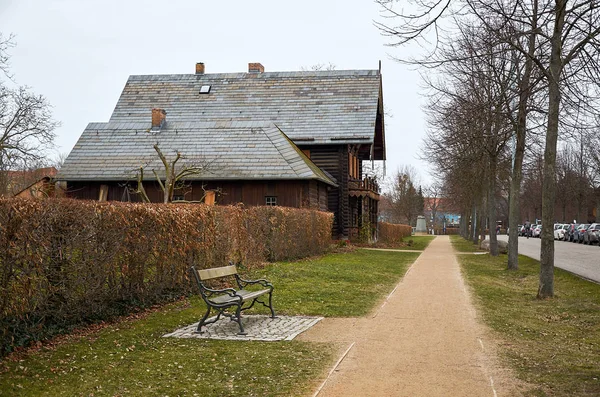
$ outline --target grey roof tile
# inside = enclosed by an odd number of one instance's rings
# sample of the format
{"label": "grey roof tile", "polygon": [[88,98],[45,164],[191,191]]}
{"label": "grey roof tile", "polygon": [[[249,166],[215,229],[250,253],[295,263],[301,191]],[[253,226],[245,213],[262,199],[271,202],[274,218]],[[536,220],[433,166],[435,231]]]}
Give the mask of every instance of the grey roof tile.
{"label": "grey roof tile", "polygon": [[125,128],[120,122],[111,122],[103,124],[95,123],[89,125],[64,163],[57,178],[61,180],[134,180],[137,169],[142,165],[146,170],[144,179],[155,179],[151,169],[155,169],[164,178],[164,169],[153,146],[157,142],[161,150],[168,159],[174,158],[176,152],[180,151],[183,156],[178,166],[200,166],[205,168],[201,173],[188,179],[209,180],[248,179],[315,179],[333,185],[333,181],[317,167],[273,123],[246,123],[245,127],[237,128],[225,127],[221,128],[205,127],[205,123],[169,123],[167,127],[157,132],[141,132]]}
{"label": "grey roof tile", "polygon": [[[131,122],[148,123],[152,107],[164,108],[167,112],[167,120],[179,122],[214,122],[218,128],[235,127],[235,122],[263,123],[272,120],[293,140],[299,137],[312,136],[314,127],[318,126],[323,133],[322,143],[328,143],[332,138],[349,137],[358,134],[373,137],[380,88],[381,76],[377,70],[269,72],[258,75],[245,73],[190,75],[156,75],[130,76],[111,117],[110,122]],[[204,95],[199,94],[199,87],[211,84],[211,93]]]}

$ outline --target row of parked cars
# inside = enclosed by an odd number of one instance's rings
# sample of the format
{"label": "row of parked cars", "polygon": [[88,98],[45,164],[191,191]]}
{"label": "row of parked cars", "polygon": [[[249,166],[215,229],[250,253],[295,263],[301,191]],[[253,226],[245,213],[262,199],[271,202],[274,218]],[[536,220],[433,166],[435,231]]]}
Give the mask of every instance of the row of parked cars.
{"label": "row of parked cars", "polygon": [[568,241],[586,244],[597,244],[600,240],[600,223],[580,224],[570,223],[572,224],[554,224],[554,239],[557,240]]}
{"label": "row of parked cars", "polygon": [[[562,224],[558,223],[553,226],[554,240],[568,241],[576,243],[591,244],[596,244],[600,242],[600,223],[582,224],[573,223],[567,224]],[[531,225],[529,232],[527,231],[524,225],[519,225],[519,236],[528,236],[529,233],[529,237],[540,237],[541,235],[542,225]]]}

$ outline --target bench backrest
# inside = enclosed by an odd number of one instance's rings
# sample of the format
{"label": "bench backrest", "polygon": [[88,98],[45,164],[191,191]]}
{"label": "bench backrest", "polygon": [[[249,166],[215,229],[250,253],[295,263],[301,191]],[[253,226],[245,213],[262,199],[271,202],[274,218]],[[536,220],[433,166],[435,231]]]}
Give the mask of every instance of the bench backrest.
{"label": "bench backrest", "polygon": [[237,269],[235,265],[227,266],[216,268],[196,270],[197,275],[200,280],[207,280],[237,274]]}

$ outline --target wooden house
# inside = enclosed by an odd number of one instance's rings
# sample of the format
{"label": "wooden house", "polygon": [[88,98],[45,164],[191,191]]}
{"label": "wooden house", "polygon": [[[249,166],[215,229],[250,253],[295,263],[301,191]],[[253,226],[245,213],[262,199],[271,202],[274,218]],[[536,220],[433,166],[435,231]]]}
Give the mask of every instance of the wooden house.
{"label": "wooden house", "polygon": [[363,177],[362,162],[366,160],[385,160],[385,139],[381,72],[377,70],[266,72],[260,63],[250,63],[248,73],[206,74],[204,64],[198,62],[195,74],[130,76],[108,123],[90,123],[66,160],[58,179],[66,182],[70,197],[89,199],[134,200],[130,193],[136,172],[141,167],[147,170],[144,175],[152,201],[160,201],[152,168],[163,178],[158,157],[151,146],[158,142],[162,151],[171,156],[178,150],[185,158],[180,164],[204,164],[205,171],[190,178],[190,186],[177,197],[190,201],[206,200],[206,191],[216,192],[216,204],[243,203],[247,205],[279,205],[317,208],[335,213],[333,236],[340,238],[357,237],[362,229],[375,238],[379,189],[374,180]]}

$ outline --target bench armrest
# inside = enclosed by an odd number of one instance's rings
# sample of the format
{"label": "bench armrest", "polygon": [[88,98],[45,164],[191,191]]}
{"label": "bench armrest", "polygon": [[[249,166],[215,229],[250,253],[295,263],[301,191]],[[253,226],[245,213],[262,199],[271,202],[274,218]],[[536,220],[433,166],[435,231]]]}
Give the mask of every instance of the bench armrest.
{"label": "bench armrest", "polygon": [[232,288],[218,289],[212,289],[207,287],[203,285],[203,289],[209,292],[214,293],[226,293],[230,295],[235,295],[236,291],[236,290]]}
{"label": "bench armrest", "polygon": [[244,288],[248,285],[258,284],[272,289],[273,287],[272,283],[265,279],[249,280],[243,279],[236,274],[235,276],[238,284],[240,288]]}
{"label": "bench armrest", "polygon": [[202,287],[207,293],[208,291],[207,297],[211,296],[215,294],[220,294],[224,293],[232,297],[237,297],[242,298],[238,295],[236,290],[232,288],[218,289],[212,289],[202,285]]}

